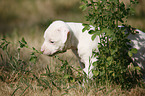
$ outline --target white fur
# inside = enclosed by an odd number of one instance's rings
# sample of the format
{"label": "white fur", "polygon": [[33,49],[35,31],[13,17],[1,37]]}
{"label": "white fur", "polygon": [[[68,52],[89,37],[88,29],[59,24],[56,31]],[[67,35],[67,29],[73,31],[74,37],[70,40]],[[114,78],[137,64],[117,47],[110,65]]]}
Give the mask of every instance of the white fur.
{"label": "white fur", "polygon": [[[90,77],[94,76],[93,75],[91,71],[92,67],[93,69],[92,62],[93,62],[97,59],[93,58],[91,58],[92,54],[92,50],[96,50],[97,52],[97,46],[99,42],[99,37],[97,36],[94,41],[91,40],[91,36],[92,35],[88,34],[88,31],[82,32],[82,29],[85,27],[81,24],[83,23],[64,22],[62,21],[54,21],[46,30],[44,36],[45,41],[44,42],[41,48],[42,53],[48,55],[53,55],[58,52],[62,52],[68,49],[72,49],[73,53],[78,57],[81,67],[83,68],[83,64],[85,64],[85,68],[83,69],[86,74]],[[135,58],[139,64],[140,67],[145,68],[145,65],[142,64],[145,64],[145,33],[141,32],[143,31],[137,30],[140,31],[139,34],[135,35],[130,35],[129,38],[132,39],[133,43],[132,41],[133,46],[139,50],[139,52],[135,55]],[[142,59],[141,60],[141,61],[138,60]]]}

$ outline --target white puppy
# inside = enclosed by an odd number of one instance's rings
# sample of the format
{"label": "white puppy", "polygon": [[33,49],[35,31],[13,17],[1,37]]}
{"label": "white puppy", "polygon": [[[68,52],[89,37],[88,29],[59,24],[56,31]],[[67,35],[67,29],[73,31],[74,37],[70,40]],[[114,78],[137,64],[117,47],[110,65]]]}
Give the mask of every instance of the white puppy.
{"label": "white puppy", "polygon": [[[91,71],[92,67],[93,69],[92,62],[93,62],[97,59],[94,58],[91,58],[92,54],[92,50],[96,50],[97,52],[97,46],[100,40],[98,36],[96,37],[94,41],[91,40],[91,36],[92,35],[88,34],[88,31],[82,32],[82,29],[85,27],[81,24],[83,23],[75,23],[59,21],[54,21],[46,30],[44,36],[45,41],[44,42],[41,48],[41,52],[42,50],[43,54],[50,55],[50,56],[56,54],[54,53],[58,53],[66,51],[68,49],[72,49],[73,53],[78,57],[80,64],[86,74],[90,77],[94,76],[93,75]],[[139,34],[135,35],[131,35],[130,38],[131,38],[133,42],[132,41],[133,46],[139,50],[137,54],[136,53],[135,58],[139,64],[140,67],[144,68],[145,66],[145,65],[142,64],[145,64],[145,33],[144,33],[139,30]],[[82,65],[84,64],[85,66]],[[93,27],[92,28],[93,30]]]}

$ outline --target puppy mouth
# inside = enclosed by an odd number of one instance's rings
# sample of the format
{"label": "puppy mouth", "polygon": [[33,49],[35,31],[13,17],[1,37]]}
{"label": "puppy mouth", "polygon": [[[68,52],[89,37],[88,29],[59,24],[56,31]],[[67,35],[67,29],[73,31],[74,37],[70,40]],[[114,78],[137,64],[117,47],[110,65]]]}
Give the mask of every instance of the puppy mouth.
{"label": "puppy mouth", "polygon": [[58,51],[52,54],[46,55],[49,56],[51,57],[56,55],[57,54],[66,52],[66,50],[62,51]]}

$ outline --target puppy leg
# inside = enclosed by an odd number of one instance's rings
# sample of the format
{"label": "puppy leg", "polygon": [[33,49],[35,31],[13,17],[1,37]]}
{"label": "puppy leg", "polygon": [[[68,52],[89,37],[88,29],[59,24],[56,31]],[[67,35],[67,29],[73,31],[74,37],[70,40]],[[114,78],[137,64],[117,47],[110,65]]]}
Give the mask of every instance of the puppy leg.
{"label": "puppy leg", "polygon": [[87,74],[88,78],[92,78],[93,76],[92,69],[94,68],[92,64],[93,63],[93,59],[89,59],[91,60],[86,60],[85,63],[85,68],[82,70]]}

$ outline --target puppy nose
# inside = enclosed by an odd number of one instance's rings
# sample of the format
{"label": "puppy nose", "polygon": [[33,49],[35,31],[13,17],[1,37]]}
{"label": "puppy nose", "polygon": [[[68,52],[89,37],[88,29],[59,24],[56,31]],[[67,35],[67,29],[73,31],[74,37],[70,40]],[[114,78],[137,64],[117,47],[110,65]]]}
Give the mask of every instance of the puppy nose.
{"label": "puppy nose", "polygon": [[41,49],[41,51],[43,54],[45,50],[43,49]]}

